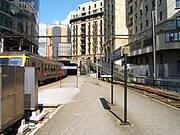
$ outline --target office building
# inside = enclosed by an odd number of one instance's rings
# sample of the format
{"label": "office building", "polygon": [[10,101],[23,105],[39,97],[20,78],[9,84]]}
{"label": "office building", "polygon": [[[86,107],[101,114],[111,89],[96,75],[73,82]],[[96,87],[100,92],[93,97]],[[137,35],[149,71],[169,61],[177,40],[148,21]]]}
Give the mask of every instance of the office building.
{"label": "office building", "polygon": [[180,9],[180,0],[127,0],[126,3],[127,20],[127,24],[128,30],[131,35],[129,39],[130,53],[129,62],[131,63],[129,73],[133,74],[135,77],[150,78],[155,80],[160,80],[165,79],[175,81],[179,79],[180,75]]}
{"label": "office building", "polygon": [[16,50],[25,50],[29,51],[33,53],[37,53],[38,49],[38,33],[39,25],[38,27],[39,19],[39,0],[0,0],[0,46],[1,54],[3,51]]}
{"label": "office building", "polygon": [[68,25],[60,24],[56,24],[54,25],[47,25],[46,34],[46,35],[50,37],[46,39],[46,43],[47,43],[46,47],[47,51],[46,52],[47,58],[55,59],[59,60],[66,59],[70,59],[71,57],[72,52],[71,49],[72,49],[70,39],[70,27]]}

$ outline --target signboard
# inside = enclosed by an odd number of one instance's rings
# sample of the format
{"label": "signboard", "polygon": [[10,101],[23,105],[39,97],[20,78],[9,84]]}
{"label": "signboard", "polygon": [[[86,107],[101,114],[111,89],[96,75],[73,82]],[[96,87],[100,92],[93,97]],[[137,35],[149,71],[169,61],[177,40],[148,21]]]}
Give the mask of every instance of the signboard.
{"label": "signboard", "polygon": [[62,69],[77,69],[77,66],[62,66]]}
{"label": "signboard", "polygon": [[125,46],[124,47],[120,47],[110,54],[110,60],[117,60],[123,57],[123,54],[128,54],[129,52],[129,47]]}
{"label": "signboard", "polygon": [[102,78],[111,78],[111,75],[101,75]]}
{"label": "signboard", "polygon": [[114,52],[110,54],[110,60],[116,60],[121,58],[123,54],[122,54],[121,50],[122,48],[120,46],[119,48],[114,51]]}

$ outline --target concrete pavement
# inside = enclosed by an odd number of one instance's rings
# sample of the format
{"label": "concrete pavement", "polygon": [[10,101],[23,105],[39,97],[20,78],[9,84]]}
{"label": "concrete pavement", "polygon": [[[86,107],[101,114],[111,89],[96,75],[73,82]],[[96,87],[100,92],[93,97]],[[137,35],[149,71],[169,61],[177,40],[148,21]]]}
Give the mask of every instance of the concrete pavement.
{"label": "concrete pavement", "polygon": [[[180,110],[146,97],[139,94],[135,92],[128,90],[128,120],[132,125],[126,126],[120,125],[120,121],[123,120],[123,87],[118,85],[114,85],[114,106],[109,106],[108,102],[110,102],[110,84],[99,80],[97,85],[95,79],[85,76],[79,76],[79,89],[76,88],[75,80],[76,76],[70,76],[63,80],[63,88],[59,89],[59,82],[54,83],[47,87],[40,90],[39,98],[40,98],[40,103],[54,101],[50,104],[64,104],[57,112],[36,134],[39,135],[176,135],[180,134]],[[45,97],[43,96],[51,98],[44,100],[40,97]],[[50,93],[53,89],[55,92],[54,94]],[[43,93],[46,92],[46,94]]]}

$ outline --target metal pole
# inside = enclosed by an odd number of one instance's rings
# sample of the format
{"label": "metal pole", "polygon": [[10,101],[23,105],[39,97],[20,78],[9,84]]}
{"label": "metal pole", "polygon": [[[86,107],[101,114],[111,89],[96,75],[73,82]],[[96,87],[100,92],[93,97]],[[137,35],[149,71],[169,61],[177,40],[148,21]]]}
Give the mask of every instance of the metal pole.
{"label": "metal pole", "polygon": [[113,105],[113,65],[114,63],[112,59],[111,64],[111,105]]}
{"label": "metal pole", "polygon": [[78,66],[77,69],[77,83],[76,88],[78,88]]}
{"label": "metal pole", "polygon": [[154,88],[156,86],[156,82],[157,78],[155,77],[157,77],[156,70],[156,40],[155,27],[155,11],[152,11],[152,23],[153,27],[152,25],[153,31],[153,82]]}
{"label": "metal pole", "polygon": [[124,123],[127,123],[127,54],[124,54],[125,58],[124,72]]}
{"label": "metal pole", "polygon": [[98,83],[98,61],[96,56],[96,70],[97,76],[96,74],[97,80],[97,85]]}
{"label": "metal pole", "polygon": [[1,43],[0,46],[0,53],[3,53],[4,47],[4,37],[2,35],[0,38],[1,38],[0,43]]}
{"label": "metal pole", "polygon": [[60,88],[62,88],[62,65],[60,68]]}

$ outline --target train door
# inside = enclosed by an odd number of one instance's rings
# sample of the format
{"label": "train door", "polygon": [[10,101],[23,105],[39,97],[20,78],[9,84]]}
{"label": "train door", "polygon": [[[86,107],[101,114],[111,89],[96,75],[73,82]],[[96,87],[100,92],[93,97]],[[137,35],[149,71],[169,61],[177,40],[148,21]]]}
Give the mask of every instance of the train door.
{"label": "train door", "polygon": [[25,65],[26,66],[30,66],[30,62],[29,58],[26,58]]}

